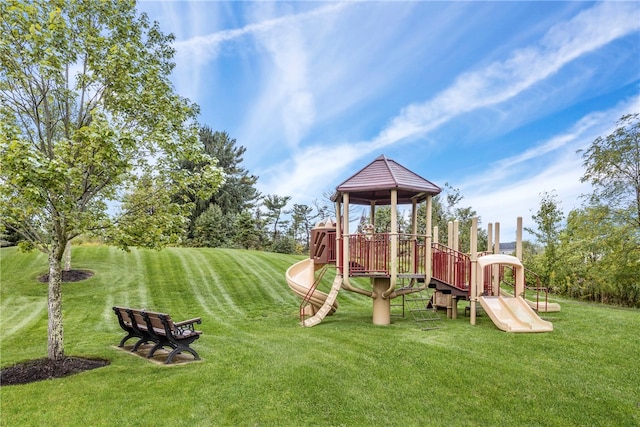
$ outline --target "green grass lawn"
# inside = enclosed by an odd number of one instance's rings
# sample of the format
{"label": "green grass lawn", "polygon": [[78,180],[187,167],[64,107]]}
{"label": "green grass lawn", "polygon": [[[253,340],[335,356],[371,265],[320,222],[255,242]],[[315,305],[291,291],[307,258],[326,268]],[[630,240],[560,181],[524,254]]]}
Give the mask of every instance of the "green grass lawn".
{"label": "green grass lawn", "polygon": [[[284,270],[302,257],[239,250],[172,248],[161,251],[132,250],[129,254],[107,246],[85,246],[73,248],[73,268],[94,270],[95,276],[83,282],[63,284],[66,355],[110,359],[111,365],[65,378],[0,388],[0,414],[2,426],[203,425],[475,425],[640,426],[640,311],[561,300],[562,312],[541,315],[555,324],[552,334],[510,334],[497,330],[486,315],[478,317],[477,326],[471,326],[460,302],[458,320],[444,320],[442,329],[422,331],[411,318],[393,317],[391,326],[374,326],[371,322],[371,300],[342,290],[338,297],[340,309],[313,329],[299,327],[298,300],[286,285]],[[46,286],[36,279],[47,270],[46,256],[38,253],[21,254],[13,248],[0,249],[0,366],[47,356]],[[115,304],[168,312],[177,320],[201,316],[203,336],[193,344],[203,361],[165,367],[115,349],[123,335],[112,309]],[[328,288],[333,278],[329,270],[321,286]]]}

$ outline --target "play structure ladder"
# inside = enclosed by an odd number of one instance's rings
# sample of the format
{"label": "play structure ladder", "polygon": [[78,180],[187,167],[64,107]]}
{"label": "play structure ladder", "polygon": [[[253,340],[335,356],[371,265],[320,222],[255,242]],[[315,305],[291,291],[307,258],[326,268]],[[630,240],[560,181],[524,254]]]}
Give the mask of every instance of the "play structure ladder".
{"label": "play structure ladder", "polygon": [[408,294],[404,296],[404,301],[406,305],[406,311],[410,312],[416,322],[422,330],[428,330],[441,328],[443,324],[442,320],[435,309],[432,305],[433,290],[428,288],[415,293]]}

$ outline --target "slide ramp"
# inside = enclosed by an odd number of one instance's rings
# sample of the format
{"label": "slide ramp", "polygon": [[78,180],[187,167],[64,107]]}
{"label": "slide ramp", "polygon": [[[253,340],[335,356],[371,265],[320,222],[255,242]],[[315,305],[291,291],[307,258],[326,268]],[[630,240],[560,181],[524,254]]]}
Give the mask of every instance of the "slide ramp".
{"label": "slide ramp", "polygon": [[479,297],[480,304],[496,326],[500,329],[507,332],[549,332],[553,330],[553,325],[549,322],[541,319],[523,298],[519,297],[487,296]]}
{"label": "slide ramp", "polygon": [[[316,266],[312,258],[308,258],[293,265],[286,271],[285,276],[288,284],[295,294],[304,300],[314,283],[315,277]],[[341,276],[337,275],[331,290],[329,294],[318,290],[314,290],[309,301],[311,305],[314,315],[312,318],[306,319],[305,323],[315,317],[322,311],[322,316],[315,324],[319,323],[327,314],[332,314],[338,309],[338,304],[336,300],[337,292],[341,286],[335,291],[336,295],[332,295],[339,276],[341,284]]]}

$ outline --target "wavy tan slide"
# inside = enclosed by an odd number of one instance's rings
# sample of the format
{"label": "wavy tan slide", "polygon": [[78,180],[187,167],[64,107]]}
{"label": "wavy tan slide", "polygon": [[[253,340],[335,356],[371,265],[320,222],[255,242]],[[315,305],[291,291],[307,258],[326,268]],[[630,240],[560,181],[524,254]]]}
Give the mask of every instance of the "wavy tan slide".
{"label": "wavy tan slide", "polygon": [[500,329],[507,332],[548,332],[553,331],[553,327],[552,323],[541,319],[527,303],[523,298],[519,297],[487,296],[479,298],[480,303],[495,325]]}
{"label": "wavy tan slide", "polygon": [[[329,294],[318,290],[314,290],[311,296],[310,303],[312,307],[313,316],[305,320],[303,326],[313,326],[321,322],[327,314],[332,314],[338,309],[337,295],[342,283],[342,276],[337,274]],[[301,299],[305,297],[314,283],[316,266],[313,259],[308,258],[293,265],[287,270],[285,276],[289,286]]]}

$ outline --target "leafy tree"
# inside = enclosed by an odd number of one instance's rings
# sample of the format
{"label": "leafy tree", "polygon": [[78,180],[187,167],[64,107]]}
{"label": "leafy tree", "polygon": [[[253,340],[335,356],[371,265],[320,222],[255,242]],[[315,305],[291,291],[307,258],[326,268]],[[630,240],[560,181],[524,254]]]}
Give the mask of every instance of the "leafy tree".
{"label": "leafy tree", "polygon": [[[391,230],[391,206],[377,206],[375,211],[374,228],[375,233],[389,233]],[[409,232],[409,226],[405,217],[401,211],[397,211],[397,229],[398,233],[402,233]],[[361,219],[361,224],[365,223],[369,224],[372,220],[367,216],[363,215],[363,219]],[[367,207],[366,209],[367,213],[369,210]]]}
{"label": "leafy tree", "polygon": [[567,225],[560,237],[561,243],[558,256],[565,268],[560,291],[570,296],[599,302],[633,306],[640,306],[640,284],[637,273],[640,269],[640,240],[631,225],[614,222],[610,206],[589,206],[584,208],[571,211],[567,218]]}
{"label": "leafy tree", "polygon": [[581,182],[590,182],[595,189],[590,198],[592,205],[605,204],[618,207],[617,212],[623,215],[624,221],[640,229],[640,113],[623,115],[617,122],[617,128],[609,136],[596,138],[586,150],[579,150],[583,159],[583,165],[586,170]]}
{"label": "leafy tree", "polygon": [[[453,188],[450,184],[445,183],[443,190],[439,195],[433,198],[432,205],[432,222],[434,226],[438,226],[439,232],[439,242],[452,247],[452,242],[448,242],[448,222],[457,220],[459,224],[459,248],[461,252],[467,252],[470,248],[470,231],[473,218],[477,216],[477,212],[471,207],[463,207],[459,206],[460,202],[464,199],[459,189]],[[487,244],[487,237],[486,230],[478,228],[478,248],[485,248]],[[425,218],[426,203],[419,205],[418,218]],[[425,226],[424,221],[420,220],[418,224],[418,233],[425,233]]]}
{"label": "leafy tree", "polygon": [[200,129],[200,139],[203,144],[206,153],[217,159],[219,167],[224,171],[226,179],[213,196],[209,199],[209,203],[219,205],[223,213],[238,213],[253,207],[260,195],[255,186],[258,178],[251,174],[244,168],[240,166],[243,160],[243,156],[246,150],[245,146],[237,146],[236,140],[231,138],[226,132],[213,132],[209,127],[205,126]]}
{"label": "leafy tree", "polygon": [[[173,66],[172,36],[163,35],[156,23],[151,23],[146,15],[136,15],[134,0],[116,0],[72,2],[60,0],[5,1],[0,3],[0,220],[3,227],[16,230],[32,245],[49,255],[48,316],[48,358],[61,360],[64,356],[61,284],[61,261],[68,242],[82,233],[99,232],[122,247],[140,244],[154,248],[177,239],[177,229],[185,223],[191,206],[178,204],[169,195],[179,192],[188,197],[205,197],[221,183],[221,173],[203,153],[197,139],[196,106],[174,93],[169,77]],[[177,164],[185,159],[206,165],[194,174],[180,169]],[[121,201],[117,216],[109,216],[108,200]]]}
{"label": "leafy tree", "polygon": [[278,253],[292,254],[296,253],[296,243],[294,239],[290,236],[278,236],[276,240],[273,241],[271,247],[271,251]]}
{"label": "leafy tree", "polygon": [[534,235],[539,243],[544,247],[544,251],[540,268],[532,267],[540,275],[542,282],[553,288],[555,277],[557,274],[556,268],[559,263],[557,252],[562,223],[564,215],[559,205],[555,192],[542,192],[539,210],[531,217],[537,226],[536,230],[525,226],[525,230]]}

